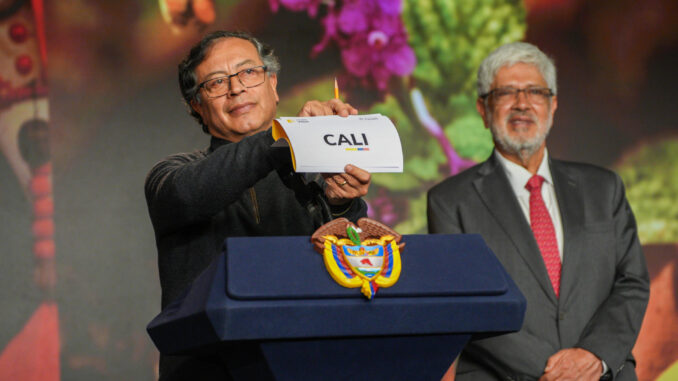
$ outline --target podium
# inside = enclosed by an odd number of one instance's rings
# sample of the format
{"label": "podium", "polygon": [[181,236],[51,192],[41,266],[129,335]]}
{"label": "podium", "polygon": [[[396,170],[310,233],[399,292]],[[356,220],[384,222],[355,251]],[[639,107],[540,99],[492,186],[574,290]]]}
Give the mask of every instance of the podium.
{"label": "podium", "polygon": [[199,353],[222,343],[245,341],[258,343],[275,380],[321,379],[326,380],[365,379],[373,380],[414,379],[439,379],[472,335],[490,336],[520,330],[526,307],[525,299],[479,234],[457,234],[453,235],[403,235],[406,246],[401,252],[402,270],[399,281],[390,288],[380,288],[373,300],[366,300],[359,288],[349,289],[335,283],[325,269],[322,256],[313,250],[308,237],[257,237],[227,238],[223,252],[193,283],[178,300],[171,303],[148,324],[147,331],[162,354],[184,354]]}

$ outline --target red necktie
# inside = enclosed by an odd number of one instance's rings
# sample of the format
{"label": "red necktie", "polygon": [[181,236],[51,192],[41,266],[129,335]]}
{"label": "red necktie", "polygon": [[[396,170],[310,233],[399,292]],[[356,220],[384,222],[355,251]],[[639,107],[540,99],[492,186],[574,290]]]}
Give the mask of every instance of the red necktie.
{"label": "red necktie", "polygon": [[541,253],[556,296],[559,297],[559,292],[561,268],[561,264],[556,236],[554,226],[541,194],[541,188],[544,178],[538,175],[533,175],[524,187],[530,192],[529,207],[530,205],[530,225]]}

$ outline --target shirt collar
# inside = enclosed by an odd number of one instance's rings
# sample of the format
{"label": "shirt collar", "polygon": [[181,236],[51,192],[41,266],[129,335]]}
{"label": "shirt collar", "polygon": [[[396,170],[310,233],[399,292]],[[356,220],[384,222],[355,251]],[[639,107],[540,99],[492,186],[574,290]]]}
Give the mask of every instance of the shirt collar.
{"label": "shirt collar", "polygon": [[214,151],[221,146],[226,144],[230,144],[232,142],[213,136],[211,136],[210,145],[208,151],[210,153]]}
{"label": "shirt collar", "polygon": [[[525,185],[532,176],[532,175],[528,170],[504,157],[499,151],[495,149],[494,153],[500,164],[504,170],[512,187],[518,195],[520,191],[525,190]],[[538,169],[537,174],[541,176],[545,179],[545,183],[553,185],[552,178],[548,162],[548,152],[546,148],[544,150],[544,155]]]}

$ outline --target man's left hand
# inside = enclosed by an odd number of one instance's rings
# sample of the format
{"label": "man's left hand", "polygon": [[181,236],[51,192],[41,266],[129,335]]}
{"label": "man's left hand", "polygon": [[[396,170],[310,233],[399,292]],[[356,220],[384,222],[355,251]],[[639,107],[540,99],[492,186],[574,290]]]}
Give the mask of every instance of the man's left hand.
{"label": "man's left hand", "polygon": [[330,174],[323,174],[326,183],[325,194],[328,200],[331,205],[342,205],[354,198],[362,197],[366,195],[371,181],[371,174],[365,170],[349,164],[344,169],[346,173]]}
{"label": "man's left hand", "polygon": [[602,374],[603,367],[600,359],[592,353],[584,349],[578,348],[567,348],[559,351],[552,355],[548,360],[543,374],[539,381],[564,380],[599,380]]}

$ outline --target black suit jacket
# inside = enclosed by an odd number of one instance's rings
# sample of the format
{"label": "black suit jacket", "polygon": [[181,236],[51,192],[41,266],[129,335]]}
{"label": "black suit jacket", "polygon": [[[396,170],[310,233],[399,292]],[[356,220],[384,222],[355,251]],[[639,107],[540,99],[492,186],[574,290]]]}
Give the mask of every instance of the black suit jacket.
{"label": "black suit jacket", "polygon": [[464,351],[458,369],[459,380],[467,372],[470,379],[535,379],[541,376],[549,357],[562,348],[580,347],[590,351],[606,362],[616,379],[635,379],[634,361],[631,354],[649,298],[649,279],[644,258],[637,235],[635,220],[626,198],[622,181],[614,172],[591,165],[553,160],[549,162],[562,219],[564,240],[560,298],[556,298],[536,242],[502,167],[493,154],[487,161],[445,180],[430,190],[428,196],[428,223],[430,233],[480,233],[528,300],[523,327],[519,332],[471,342]]}

